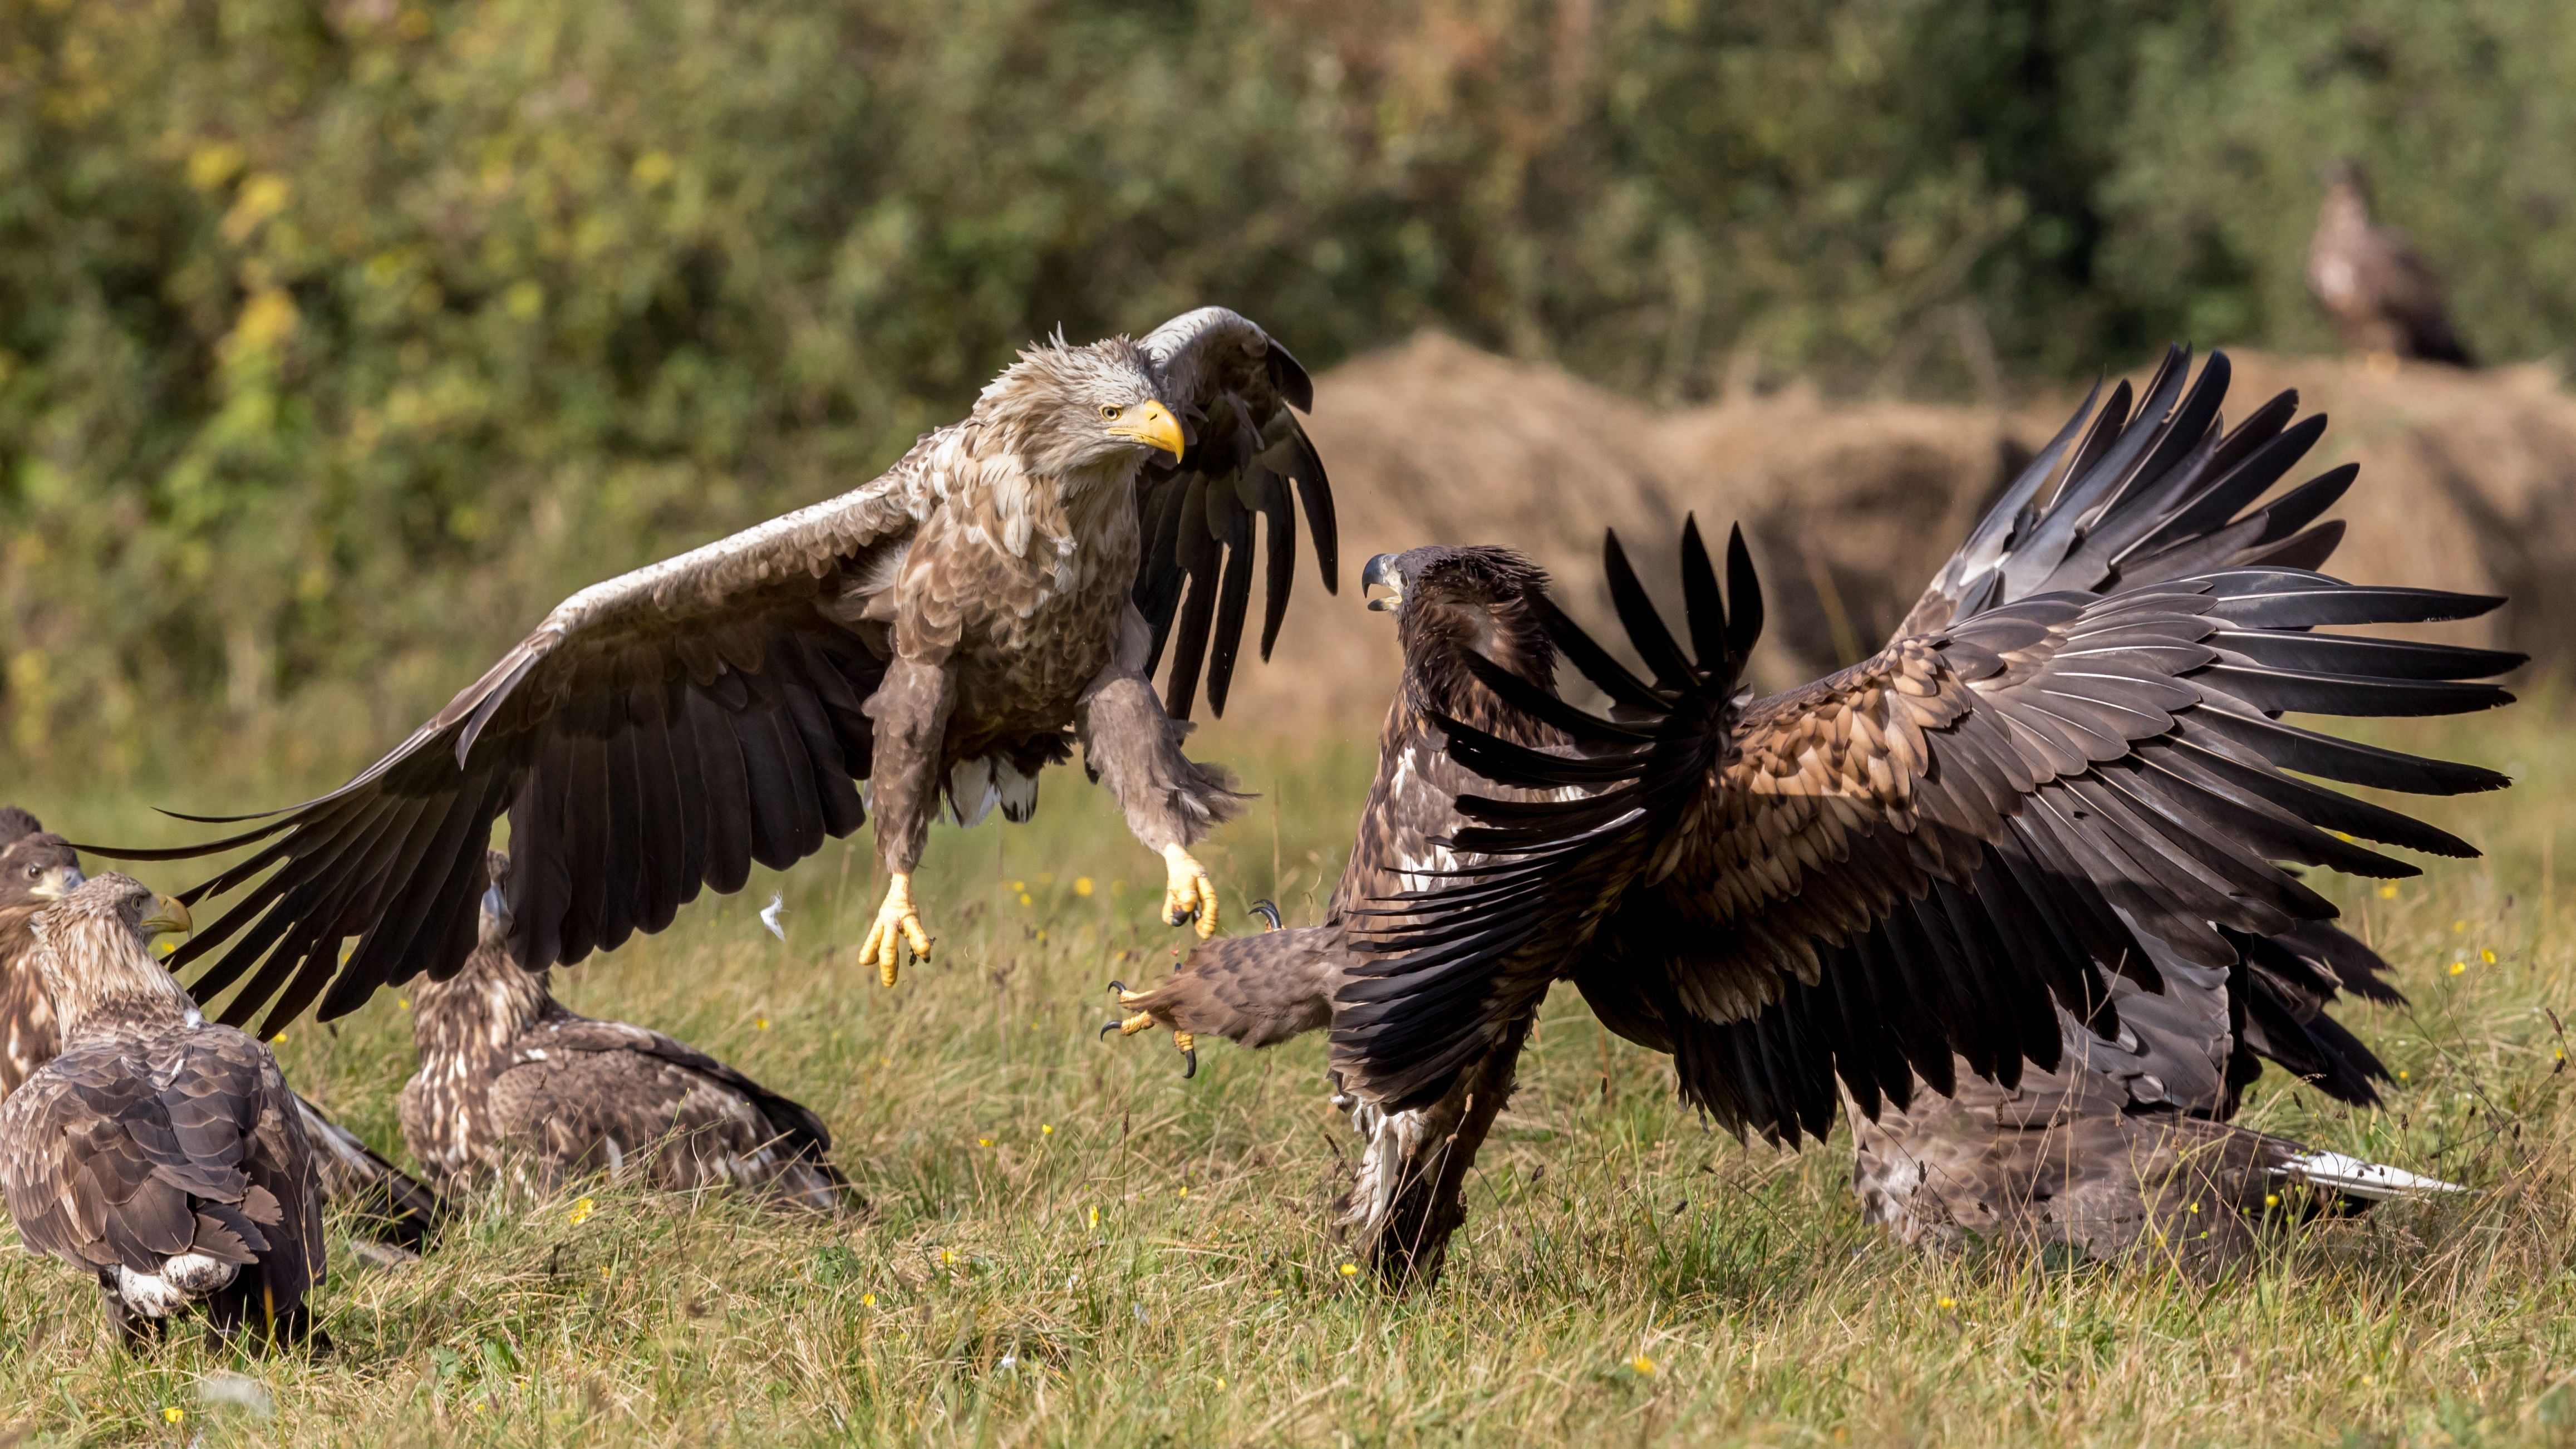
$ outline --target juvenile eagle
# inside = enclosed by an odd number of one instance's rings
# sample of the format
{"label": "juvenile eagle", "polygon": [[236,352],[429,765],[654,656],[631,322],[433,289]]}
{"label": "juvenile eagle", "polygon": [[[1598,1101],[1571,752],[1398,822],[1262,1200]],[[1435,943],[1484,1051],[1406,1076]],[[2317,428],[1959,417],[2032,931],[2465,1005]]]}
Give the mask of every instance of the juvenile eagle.
{"label": "juvenile eagle", "polygon": [[622,1171],[669,1191],[734,1184],[792,1205],[830,1213],[848,1205],[849,1184],[828,1159],[830,1132],[812,1111],[676,1040],[647,1028],[577,1016],[550,997],[548,971],[524,972],[509,956],[508,856],[491,851],[477,947],[453,978],[424,980],[414,987],[413,1027],[420,1068],[402,1090],[397,1107],[409,1150],[446,1191],[467,1191],[511,1178],[543,1191],[590,1173]]}
{"label": "juvenile eagle", "polygon": [[2474,360],[2457,337],[2449,317],[2441,281],[2401,230],[2372,222],[2366,180],[2357,162],[2342,158],[2325,168],[2326,191],[2307,256],[2307,276],[2312,292],[2331,315],[2347,349],[2368,357],[2396,357],[2474,367]]}
{"label": "juvenile eagle", "polygon": [[[1168,978],[1141,992],[1118,989],[1129,1016],[1108,1026],[1131,1034],[1157,1025],[1174,1031],[1195,1072],[1195,1035],[1207,1033],[1258,1049],[1331,1024],[1334,992],[1364,959],[1355,931],[1372,923],[1372,902],[1438,884],[1437,870],[1465,865],[1444,843],[1467,823],[1455,806],[1459,795],[1507,797],[1515,792],[1469,770],[1444,753],[1441,720],[1465,721],[1496,736],[1544,748],[1560,739],[1553,729],[1499,700],[1462,662],[1471,647],[1536,688],[1553,689],[1556,652],[1530,605],[1548,585],[1545,572],[1515,552],[1495,547],[1428,547],[1370,560],[1362,586],[1390,590],[1369,608],[1393,611],[1406,666],[1382,727],[1378,768],[1342,874],[1321,923],[1205,942]],[[1513,1090],[1519,1035],[1517,1029],[1435,1102],[1391,1129],[1378,1107],[1340,1097],[1367,1142],[1350,1190],[1338,1205],[1339,1226],[1357,1230],[1363,1259],[1390,1281],[1437,1274],[1450,1236],[1464,1219],[1463,1185],[1478,1148]]]}
{"label": "juvenile eagle", "polygon": [[1565,733],[1573,749],[1547,752],[1462,724],[1448,729],[1450,754],[1478,774],[1558,801],[1464,800],[1456,848],[1496,858],[1396,900],[1402,916],[1335,992],[1332,1062],[1350,1091],[1400,1124],[1511,1042],[1549,982],[1569,976],[1610,1030],[1673,1055],[1683,1097],[1727,1125],[1790,1143],[1826,1133],[1843,1093],[1862,1117],[1979,1076],[2007,1089],[2066,1062],[2066,1015],[2115,1045],[2124,1026],[2111,977],[2155,994],[2193,987],[2166,959],[2214,973],[2266,964],[2240,941],[2291,938],[2336,911],[2279,861],[2387,878],[2419,873],[2355,838],[2459,857],[2475,851],[2452,835],[2285,773],[2434,795],[2502,787],[2495,773],[2363,746],[2281,722],[2282,712],[2423,716],[2492,708],[2512,697],[2484,679],[2520,664],[2517,655],[2311,631],[2475,616],[2501,600],[2345,583],[2315,572],[2341,537],[2340,524],[2311,525],[2358,472],[2346,464],[2242,516],[2322,433],[2286,394],[2222,431],[2223,354],[2186,393],[2187,356],[2173,350],[2133,419],[2124,383],[2086,431],[2090,400],[1977,527],[1880,654],[1811,686],[1755,701],[1737,683],[1762,613],[1750,558],[1737,539],[1723,593],[1694,528],[1681,541],[1690,650],[1671,635],[1611,539],[1607,569],[1620,620],[1650,677],[1638,678],[1543,598],[1536,609],[1560,652],[1613,701],[1609,718],[1575,708],[1481,656],[1468,667],[1508,703]]}
{"label": "juvenile eagle", "polygon": [[[1311,405],[1312,383],[1288,351],[1234,312],[1204,307],[1135,340],[1034,346],[990,385],[965,420],[928,434],[886,474],[852,492],[579,592],[412,737],[338,790],[226,838],[182,850],[101,850],[128,860],[190,858],[265,841],[264,849],[180,897],[187,902],[258,882],[173,960],[182,966],[233,943],[194,984],[207,997],[240,983],[224,1019],[244,1022],[265,1003],[265,1034],[318,1000],[325,1019],[352,1011],[381,983],[455,971],[475,943],[484,851],[499,813],[510,812],[512,955],[530,969],[571,962],[667,925],[702,886],[739,890],[753,861],[781,869],[856,829],[871,807],[889,891],[862,948],[891,986],[904,948],[929,950],[910,884],[941,791],[959,820],[1030,813],[1038,767],[1068,756],[1068,729],[1142,841],[1167,859],[1166,921],[1215,931],[1217,893],[1187,847],[1239,807],[1228,775],[1188,760],[1179,747],[1204,655],[1211,703],[1221,710],[1251,592],[1254,514],[1268,518],[1265,654],[1283,616],[1294,565],[1293,483],[1329,590],[1335,585],[1334,528],[1326,479],[1292,411]],[[1168,711],[1148,680],[1177,621]]]}
{"label": "juvenile eagle", "polygon": [[150,1342],[176,1314],[202,1305],[215,1334],[228,1340],[246,1327],[263,1340],[301,1338],[307,1329],[306,1293],[326,1277],[320,1189],[300,1114],[269,1049],[240,1031],[203,1021],[189,995],[146,949],[153,933],[188,929],[185,908],[118,873],[89,879],[34,915],[35,961],[56,1013],[64,1049],[0,1104],[0,1186],[25,1246],[95,1275],[110,1318],[130,1346]]}
{"label": "juvenile eagle", "polygon": [[[5,1098],[60,1050],[53,1013],[34,963],[32,919],[39,910],[84,882],[73,847],[17,806],[0,806],[0,1098]],[[355,1212],[371,1235],[409,1252],[418,1252],[446,1212],[438,1196],[372,1150],[360,1139],[299,1094],[295,1096],[327,1198]]]}

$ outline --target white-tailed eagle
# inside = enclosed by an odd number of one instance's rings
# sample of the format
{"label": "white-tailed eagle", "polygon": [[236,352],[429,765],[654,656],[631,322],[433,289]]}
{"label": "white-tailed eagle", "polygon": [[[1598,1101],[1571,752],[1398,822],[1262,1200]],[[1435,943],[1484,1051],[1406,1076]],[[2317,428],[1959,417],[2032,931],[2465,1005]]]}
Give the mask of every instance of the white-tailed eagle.
{"label": "white-tailed eagle", "polygon": [[267,1047],[238,1030],[203,1021],[187,992],[149,954],[151,935],[188,928],[185,908],[118,873],[88,879],[33,917],[36,957],[62,1038],[62,1050],[0,1104],[0,1187],[25,1246],[95,1276],[108,1313],[130,1346],[156,1338],[171,1317],[202,1307],[215,1334],[228,1339],[247,1329],[261,1342],[302,1338],[310,1323],[304,1296],[326,1277],[320,1184],[297,1104]]}
{"label": "white-tailed eagle", "polygon": [[648,1028],[579,1016],[551,998],[548,970],[524,971],[509,957],[508,856],[491,852],[477,947],[454,977],[422,980],[413,987],[413,1031],[420,1066],[398,1097],[399,1115],[408,1149],[446,1192],[472,1191],[508,1180],[543,1193],[582,1175],[612,1172],[669,1191],[734,1185],[794,1206],[831,1213],[852,1205],[848,1183],[829,1161],[830,1133],[813,1112],[681,1042]]}
{"label": "white-tailed eagle", "polygon": [[[1204,307],[1135,340],[1034,346],[992,382],[965,420],[928,434],[883,476],[848,493],[579,592],[404,743],[335,792],[223,839],[177,850],[92,849],[125,859],[177,859],[259,843],[249,859],[181,895],[187,903],[257,882],[173,959],[179,967],[225,951],[193,984],[206,997],[238,985],[224,1018],[243,1022],[265,1004],[264,1034],[318,1001],[325,1019],[347,1013],[383,983],[452,973],[474,947],[485,850],[496,818],[510,814],[512,953],[528,969],[571,962],[665,926],[701,888],[739,890],[753,861],[781,869],[856,829],[871,809],[889,889],[862,950],[891,986],[904,949],[929,949],[910,883],[941,794],[960,821],[1033,810],[1036,772],[1078,743],[1140,840],[1167,860],[1166,921],[1214,932],[1218,897],[1187,847],[1239,807],[1227,773],[1191,762],[1180,747],[1203,662],[1211,704],[1221,709],[1252,594],[1255,514],[1267,519],[1265,655],[1286,608],[1301,504],[1326,588],[1335,585],[1334,528],[1327,480],[1293,412],[1311,404],[1311,381],[1289,352],[1237,313]],[[1166,705],[1148,681],[1167,645],[1173,658]]]}

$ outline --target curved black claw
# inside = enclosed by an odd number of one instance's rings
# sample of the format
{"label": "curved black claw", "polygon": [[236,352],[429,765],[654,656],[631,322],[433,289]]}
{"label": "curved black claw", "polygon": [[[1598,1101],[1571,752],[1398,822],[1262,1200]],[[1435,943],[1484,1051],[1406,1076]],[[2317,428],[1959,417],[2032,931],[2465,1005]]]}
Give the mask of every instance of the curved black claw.
{"label": "curved black claw", "polygon": [[1275,902],[1267,899],[1255,901],[1250,909],[1265,920],[1267,931],[1273,932],[1283,929],[1282,916]]}
{"label": "curved black claw", "polygon": [[1105,1023],[1098,1033],[1098,1039],[1104,1039],[1112,1032],[1119,1030],[1122,1024],[1121,1019],[1113,1018]]}
{"label": "curved black claw", "polygon": [[1186,1063],[1184,1075],[1185,1081],[1194,1077],[1198,1064],[1198,1060],[1194,1048],[1185,1048],[1182,1053]]}
{"label": "curved black claw", "polygon": [[1122,981],[1114,979],[1107,984],[1107,990],[1111,992],[1123,993],[1127,990]]}

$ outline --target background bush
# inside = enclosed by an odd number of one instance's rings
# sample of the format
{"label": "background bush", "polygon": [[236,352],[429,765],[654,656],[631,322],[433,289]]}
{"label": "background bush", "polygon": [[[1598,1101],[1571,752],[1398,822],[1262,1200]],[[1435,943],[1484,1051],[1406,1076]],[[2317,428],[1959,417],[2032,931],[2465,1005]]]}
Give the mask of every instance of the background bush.
{"label": "background bush", "polygon": [[221,757],[320,768],[387,741],[570,587],[865,478],[1041,331],[1139,329],[1206,299],[1253,312],[1318,367],[1430,323],[1666,401],[1793,369],[1846,389],[1959,392],[2131,360],[2165,337],[2310,349],[2329,340],[2298,272],[2322,159],[2346,151],[2373,163],[2383,204],[2449,272],[2467,338],[2493,358],[2546,353],[2576,308],[2574,14],[2549,3],[2049,0],[1557,0],[1310,0],[849,0],[506,0],[438,6],[383,0],[0,0],[0,723],[20,760],[125,777],[199,739]]}

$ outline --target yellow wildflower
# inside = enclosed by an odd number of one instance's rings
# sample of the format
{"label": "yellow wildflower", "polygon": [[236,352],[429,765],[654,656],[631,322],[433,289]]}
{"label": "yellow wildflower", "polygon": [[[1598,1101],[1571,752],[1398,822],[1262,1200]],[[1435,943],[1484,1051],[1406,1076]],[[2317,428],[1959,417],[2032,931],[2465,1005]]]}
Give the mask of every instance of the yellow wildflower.
{"label": "yellow wildflower", "polygon": [[1359,1271],[1356,1265],[1351,1263],[1340,1264],[1339,1272],[1346,1277],[1356,1277]]}
{"label": "yellow wildflower", "polygon": [[1018,893],[1025,892],[1027,888],[1025,880],[1016,880],[1012,882],[1011,888],[1013,892]]}
{"label": "yellow wildflower", "polygon": [[1639,1353],[1631,1359],[1629,1365],[1634,1372],[1642,1376],[1650,1376],[1656,1372],[1656,1365],[1650,1357],[1643,1353]]}
{"label": "yellow wildflower", "polygon": [[397,997],[397,1008],[406,1011],[411,1010],[411,1005],[407,998]]}
{"label": "yellow wildflower", "polygon": [[992,1139],[988,1138],[980,1138],[976,1141],[978,1146],[988,1148],[992,1146]]}
{"label": "yellow wildflower", "polygon": [[1077,896],[1088,897],[1094,893],[1094,883],[1091,877],[1081,875],[1074,883],[1074,889]]}
{"label": "yellow wildflower", "polygon": [[176,1406],[168,1406],[162,1412],[166,1423],[177,1425],[185,1421],[185,1411]]}
{"label": "yellow wildflower", "polygon": [[764,1017],[755,1018],[755,1026],[757,1030],[765,1031],[769,1028],[770,1024],[768,1019]]}
{"label": "yellow wildflower", "polygon": [[1019,903],[1025,907],[1033,904],[1033,898],[1028,894],[1024,892],[1019,896]]}
{"label": "yellow wildflower", "polygon": [[1099,1226],[1100,1217],[1099,1208],[1095,1205],[1088,1210],[1088,1226],[1095,1229]]}
{"label": "yellow wildflower", "polygon": [[2405,1069],[2400,1069],[2397,1074],[2399,1080],[2404,1081],[2410,1079],[2410,1072]]}
{"label": "yellow wildflower", "polygon": [[862,1301],[863,1306],[874,1307],[877,1305],[877,1297],[872,1293],[863,1294]]}
{"label": "yellow wildflower", "polygon": [[1043,1136],[1052,1136],[1055,1130],[1051,1124],[1042,1124],[1041,1131]]}
{"label": "yellow wildflower", "polygon": [[2280,1199],[2277,1193],[2267,1193],[2264,1204],[2268,1207],[2278,1207]]}
{"label": "yellow wildflower", "polygon": [[2495,952],[2490,948],[2482,948],[2480,953],[2483,963],[2492,965],[2496,963],[2498,959]]}
{"label": "yellow wildflower", "polygon": [[1053,886],[1055,879],[1053,872],[1042,872],[1038,878],[1040,886]]}
{"label": "yellow wildflower", "polygon": [[2449,968],[2448,974],[2455,976],[2465,973],[2466,962],[2455,960]]}
{"label": "yellow wildflower", "polygon": [[1948,1296],[1943,1296],[1937,1299],[1937,1306],[1942,1309],[1950,1309],[1956,1306],[1954,1299]]}
{"label": "yellow wildflower", "polygon": [[568,1224],[576,1227],[585,1223],[594,1215],[596,1208],[595,1201],[589,1197],[582,1197],[575,1202],[567,1217]]}
{"label": "yellow wildflower", "polygon": [[2455,920],[2452,924],[2451,928],[2455,933],[2464,932],[2467,924],[2465,920]]}
{"label": "yellow wildflower", "polygon": [[2382,884],[2378,889],[2378,897],[2384,900],[2395,900],[2398,895],[2398,887],[2393,884]]}

